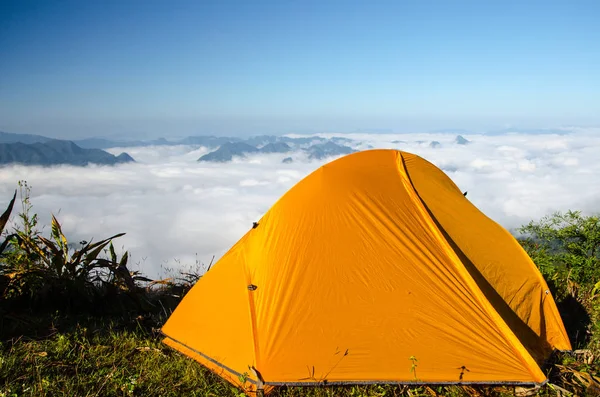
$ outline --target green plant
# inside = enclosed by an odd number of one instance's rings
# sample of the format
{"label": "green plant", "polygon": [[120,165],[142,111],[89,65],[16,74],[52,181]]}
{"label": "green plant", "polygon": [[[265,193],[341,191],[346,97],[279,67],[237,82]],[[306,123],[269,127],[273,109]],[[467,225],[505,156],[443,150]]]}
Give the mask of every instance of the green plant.
{"label": "green plant", "polygon": [[[16,190],[8,206],[4,212],[0,217],[0,235],[2,235],[3,231],[12,211],[16,198],[17,191]],[[0,256],[8,245],[11,239],[8,236],[0,245]]]}
{"label": "green plant", "polygon": [[21,228],[16,230],[19,236],[23,238],[33,238],[40,233],[37,229],[38,219],[38,215],[35,213],[31,213],[33,207],[30,199],[31,189],[27,181],[21,180],[18,183],[20,194],[21,205],[22,209],[18,216],[21,220]]}
{"label": "green plant", "polygon": [[417,379],[417,376],[416,369],[418,365],[417,362],[418,361],[415,356],[410,356],[409,359],[411,361],[411,365],[410,372],[412,373],[415,380]]}
{"label": "green plant", "polygon": [[[4,212],[0,217],[0,236],[3,234],[6,223],[7,223],[13,208],[16,198],[17,191],[15,190],[13,197],[8,206]],[[4,292],[10,283],[11,279],[10,275],[4,274],[0,271],[0,296],[3,296]],[[0,261],[2,257],[5,250],[9,245],[12,240],[12,236],[7,236],[1,244],[0,242]]]}
{"label": "green plant", "polygon": [[125,235],[125,233],[120,233],[95,243],[88,242],[81,248],[70,254],[69,244],[57,219],[52,214],[51,233],[51,239],[40,236],[35,239],[22,239],[23,246],[28,250],[37,253],[46,266],[52,273],[54,277],[67,279],[75,281],[89,282],[91,273],[94,269],[107,266],[97,258],[104,248],[114,239]]}
{"label": "green plant", "polygon": [[536,222],[532,221],[517,230],[523,235],[519,238],[522,245],[560,296],[575,295],[575,289],[582,288],[589,292],[600,279],[600,216],[583,216],[580,211],[568,211],[565,213],[557,212]]}
{"label": "green plant", "polygon": [[[587,358],[581,363],[581,358],[569,357],[562,357],[569,367],[559,367],[563,378],[570,379],[576,373],[588,370],[587,366],[600,370],[598,360],[600,353],[600,218],[596,215],[585,216],[579,211],[569,211],[565,213],[557,212],[547,216],[538,221],[532,221],[520,228],[519,241],[538,267],[552,290],[559,310],[572,344],[577,351],[584,352]],[[563,379],[561,385],[568,382]]]}
{"label": "green plant", "polygon": [[[37,228],[38,216],[33,212],[30,197],[31,187],[24,181],[19,181],[22,209],[19,215],[20,223],[15,228],[14,232],[3,246],[9,246],[3,258],[0,269],[0,275],[3,280],[1,294],[2,298],[14,298],[30,296],[30,302],[43,301],[47,298],[62,295],[68,300],[69,295],[80,297],[91,297],[101,292],[100,286],[113,286],[116,290],[136,291],[136,282],[152,281],[127,269],[128,253],[118,260],[111,241],[126,234],[120,233],[96,242],[81,242],[79,248],[74,248],[67,239],[57,218],[52,214],[49,237],[45,237]],[[10,215],[17,192],[1,219],[3,227]],[[108,246],[110,251],[110,258],[104,258],[103,254]]]}

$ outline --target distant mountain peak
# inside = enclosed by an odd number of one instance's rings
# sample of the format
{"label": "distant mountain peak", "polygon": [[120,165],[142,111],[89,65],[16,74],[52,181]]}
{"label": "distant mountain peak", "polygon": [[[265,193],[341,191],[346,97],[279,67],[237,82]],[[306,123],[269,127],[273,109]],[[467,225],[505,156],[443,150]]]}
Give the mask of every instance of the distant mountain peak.
{"label": "distant mountain peak", "polygon": [[248,153],[252,153],[259,152],[257,148],[244,142],[226,142],[220,146],[217,150],[204,155],[199,158],[198,161],[227,162],[232,160],[234,156],[238,156],[243,157]]}
{"label": "distant mountain peak", "polygon": [[466,139],[462,136],[461,135],[457,135],[455,139],[455,143],[462,145],[465,145],[470,143],[472,141],[470,141]]}
{"label": "distant mountain peak", "polygon": [[292,150],[291,149],[291,148],[287,143],[283,142],[271,142],[260,148],[261,153],[286,153]]}
{"label": "distant mountain peak", "polygon": [[135,160],[125,152],[117,156],[99,149],[86,149],[80,147],[72,141],[54,139],[50,139],[45,142],[24,143],[20,142],[10,143],[0,143],[0,163],[5,165],[12,164],[34,165],[49,166],[67,164],[65,165],[84,166],[90,164],[112,165],[127,162],[132,162]]}
{"label": "distant mountain peak", "polygon": [[117,158],[118,162],[122,163],[131,162],[135,162],[135,161],[128,153],[124,152],[123,152],[117,156]]}
{"label": "distant mountain peak", "polygon": [[356,152],[356,150],[344,145],[340,145],[331,141],[327,141],[327,142],[319,144],[315,144],[304,150],[308,151],[308,159],[317,159],[319,160],[327,157],[334,156],[344,155]]}

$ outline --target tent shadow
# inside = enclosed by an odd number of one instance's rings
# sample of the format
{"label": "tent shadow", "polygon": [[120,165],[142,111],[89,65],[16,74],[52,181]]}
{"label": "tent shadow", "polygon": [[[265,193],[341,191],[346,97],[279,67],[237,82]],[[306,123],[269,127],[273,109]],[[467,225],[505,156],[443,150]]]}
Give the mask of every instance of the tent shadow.
{"label": "tent shadow", "polygon": [[[557,299],[556,304],[563,321],[565,328],[573,349],[583,348],[589,343],[591,336],[589,329],[592,320],[585,306],[573,295],[570,294],[560,299]],[[547,280],[548,285],[553,295],[558,296],[558,289],[554,280]]]}
{"label": "tent shadow", "polygon": [[511,329],[518,337],[530,354],[541,364],[547,356],[552,351],[552,347],[547,343],[544,328],[539,336],[521,319],[498,293],[473,263],[462,251],[444,230],[438,225],[447,240],[477,284],[485,296]]}

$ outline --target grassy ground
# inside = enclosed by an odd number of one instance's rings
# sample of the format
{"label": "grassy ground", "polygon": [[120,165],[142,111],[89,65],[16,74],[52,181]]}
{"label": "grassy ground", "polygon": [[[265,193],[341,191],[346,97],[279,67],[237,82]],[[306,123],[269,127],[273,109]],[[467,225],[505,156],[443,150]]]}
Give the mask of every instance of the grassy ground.
{"label": "grassy ground", "polygon": [[[40,301],[33,305],[30,300],[16,300],[0,301],[0,397],[13,396],[240,396],[241,392],[197,363],[162,344],[159,329],[180,299],[172,294],[182,295],[191,284],[175,289],[168,285],[151,294],[145,292],[143,301],[132,299],[125,290],[111,297],[97,295],[95,302],[84,296],[75,299],[86,303],[65,308],[64,299]],[[591,377],[600,371],[596,350],[586,349],[594,345],[594,327],[589,327],[591,331],[587,340],[580,340],[580,347],[587,348],[576,354],[567,354],[555,357],[549,369],[550,384],[534,391],[511,388],[491,388],[451,387],[441,388],[393,386],[356,386],[329,388],[290,388],[277,390],[273,395],[282,397],[361,396],[500,396],[527,395],[552,396],[559,395],[600,396],[599,382]],[[96,308],[91,315],[89,307]],[[596,317],[592,323],[598,324]]]}
{"label": "grassy ground", "polygon": [[[33,316],[5,317],[3,326],[5,331],[9,329],[16,335],[3,341],[0,353],[0,396],[216,396],[239,396],[241,392],[211,373],[192,360],[181,355],[162,344],[157,330],[164,319],[160,316],[119,317],[114,316],[98,317],[63,317],[56,315],[47,317]],[[399,396],[403,395],[422,396],[448,395],[453,396],[510,396],[526,390],[511,388],[478,388],[462,387],[432,388],[410,388],[390,385],[386,386],[319,388],[296,388],[282,389],[274,393],[275,396]],[[588,374],[590,369],[598,370],[584,363],[585,357],[562,358],[565,369],[555,366],[554,384],[535,391],[535,395],[556,395],[557,386],[579,392],[578,395],[600,395],[600,389],[594,394]]]}

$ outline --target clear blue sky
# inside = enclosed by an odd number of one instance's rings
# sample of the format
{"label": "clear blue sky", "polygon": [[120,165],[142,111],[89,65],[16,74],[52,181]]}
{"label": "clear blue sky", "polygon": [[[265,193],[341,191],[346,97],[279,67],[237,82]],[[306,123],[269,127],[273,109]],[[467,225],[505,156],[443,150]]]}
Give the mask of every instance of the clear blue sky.
{"label": "clear blue sky", "polygon": [[501,128],[506,124],[535,127],[600,124],[600,1],[454,1],[450,0],[378,1],[226,1],[82,0],[72,1],[1,0],[0,5],[0,130],[58,136],[147,133],[164,136],[209,133],[265,133],[378,128],[399,131],[451,128]]}

